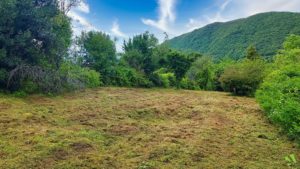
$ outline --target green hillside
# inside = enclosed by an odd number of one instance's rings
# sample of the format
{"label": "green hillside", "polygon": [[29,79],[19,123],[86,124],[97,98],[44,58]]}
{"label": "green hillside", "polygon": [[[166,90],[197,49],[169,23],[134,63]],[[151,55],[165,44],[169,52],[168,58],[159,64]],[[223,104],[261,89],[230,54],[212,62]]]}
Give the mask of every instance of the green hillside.
{"label": "green hillside", "polygon": [[281,48],[282,43],[288,34],[300,34],[300,13],[282,12],[269,12],[255,15],[244,19],[241,19],[223,23],[214,23],[186,34],[177,37],[166,42],[170,47],[181,50],[188,51],[194,51],[210,55],[216,58],[227,56],[235,58],[240,58],[244,56],[245,49],[251,44],[255,45],[260,54],[266,57],[269,57],[275,54],[277,50]]}

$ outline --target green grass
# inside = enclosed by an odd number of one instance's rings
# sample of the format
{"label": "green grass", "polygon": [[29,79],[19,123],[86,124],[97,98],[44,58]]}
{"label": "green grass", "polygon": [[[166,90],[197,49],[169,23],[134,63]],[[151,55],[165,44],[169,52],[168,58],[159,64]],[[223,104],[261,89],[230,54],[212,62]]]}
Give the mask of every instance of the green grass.
{"label": "green grass", "polygon": [[297,168],[297,164],[292,166],[283,158],[292,154],[300,158],[300,152],[295,143],[288,141],[286,137],[280,134],[279,130],[267,121],[257,104],[252,98],[235,97],[225,93],[193,91],[150,89],[103,88],[54,97],[32,96],[20,99],[4,95],[0,95],[0,168],[10,169],[19,168],[71,168],[135,168],[139,169],[162,168],[233,168]]}

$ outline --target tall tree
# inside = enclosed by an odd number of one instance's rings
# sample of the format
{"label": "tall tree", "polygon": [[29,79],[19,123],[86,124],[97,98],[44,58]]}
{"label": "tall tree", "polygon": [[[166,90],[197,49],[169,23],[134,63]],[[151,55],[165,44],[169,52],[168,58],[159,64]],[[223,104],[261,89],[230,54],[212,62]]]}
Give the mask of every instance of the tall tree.
{"label": "tall tree", "polygon": [[[15,87],[18,87],[22,78],[16,78],[17,76],[36,75],[39,73],[27,72],[41,69],[29,69],[28,66],[38,66],[41,68],[45,68],[58,69],[71,43],[71,37],[72,33],[69,18],[63,13],[61,11],[59,7],[58,0],[24,0],[20,1],[14,0],[0,0],[0,65],[7,82],[10,77],[15,77],[14,81]],[[26,69],[22,70],[21,69],[26,67]]]}
{"label": "tall tree", "polygon": [[111,40],[110,36],[104,33],[92,31],[87,33],[83,32],[81,36],[78,40],[80,48],[83,50],[80,52],[82,56],[82,66],[91,68],[101,73],[102,77],[103,80],[105,84],[109,84],[110,75],[114,65],[116,64],[117,60],[116,56],[116,52],[115,41]]}
{"label": "tall tree", "polygon": [[[131,39],[130,39],[126,42],[124,42],[123,48],[125,52],[125,54],[123,58],[131,67],[138,69],[148,75],[153,72],[154,68],[152,57],[154,48],[158,45],[158,40],[154,35],[147,32],[143,33],[143,34],[135,36]],[[142,66],[137,68],[135,64],[133,65],[132,63],[138,63]]]}
{"label": "tall tree", "polygon": [[252,60],[261,59],[262,57],[261,56],[257,51],[255,47],[256,46],[250,45],[247,49],[246,54],[246,58],[250,60]]}

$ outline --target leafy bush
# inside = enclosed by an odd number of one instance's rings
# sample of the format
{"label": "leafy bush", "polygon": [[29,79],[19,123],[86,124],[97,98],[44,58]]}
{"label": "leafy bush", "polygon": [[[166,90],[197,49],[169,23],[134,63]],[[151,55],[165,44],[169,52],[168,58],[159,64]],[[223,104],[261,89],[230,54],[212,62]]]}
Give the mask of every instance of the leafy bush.
{"label": "leafy bush", "polygon": [[66,89],[71,90],[73,90],[79,88],[93,88],[98,87],[102,84],[101,79],[100,73],[97,72],[88,68],[83,68],[77,65],[67,62],[66,62],[61,66],[60,70],[61,74],[66,77],[67,82],[65,85]]}
{"label": "leafy bush", "polygon": [[219,79],[224,90],[227,91],[231,92],[236,95],[240,95],[253,96],[255,92],[261,83],[265,75],[265,62],[262,60],[256,60],[252,61],[247,59],[246,60],[226,68],[224,72]]}
{"label": "leafy bush", "polygon": [[223,88],[220,81],[219,80],[221,76],[227,68],[237,63],[236,62],[236,61],[228,57],[226,57],[222,59],[217,62],[214,66],[215,73],[215,77],[214,82],[215,90],[219,91],[223,91]]}
{"label": "leafy bush", "polygon": [[21,85],[21,90],[20,88],[19,93],[22,93],[23,92],[27,94],[31,94],[35,93],[39,91],[39,89],[38,85],[31,80],[29,79],[25,80],[24,80]]}
{"label": "leafy bush", "polygon": [[152,81],[154,81],[157,86],[167,88],[176,86],[176,78],[175,74],[167,71],[167,69],[162,68],[154,72],[152,77]]}
{"label": "leafy bush", "polygon": [[284,44],[284,49],[275,57],[275,61],[273,65],[273,71],[266,78],[260,88],[256,93],[256,97],[261,106],[266,112],[271,121],[281,126],[284,131],[292,138],[300,141],[300,36],[292,35],[288,37]]}
{"label": "leafy bush", "polygon": [[214,84],[215,76],[214,64],[211,57],[201,57],[194,62],[188,71],[186,75],[189,80],[194,82],[196,84],[195,88],[198,88],[206,90],[214,90],[215,88]]}
{"label": "leafy bush", "polygon": [[119,66],[114,69],[114,75],[115,76],[111,77],[111,85],[126,87],[151,87],[152,85],[152,83],[142,74],[136,71],[135,69],[124,66]]}
{"label": "leafy bush", "polygon": [[290,137],[300,139],[300,65],[289,65],[273,72],[266,78],[260,88],[256,93],[256,97],[258,101],[262,107],[266,112],[269,118],[275,123],[280,125],[288,134]]}
{"label": "leafy bush", "polygon": [[198,85],[197,85],[195,81],[192,81],[185,77],[186,78],[183,78],[180,82],[179,87],[182,89],[194,90],[198,90],[200,89]]}

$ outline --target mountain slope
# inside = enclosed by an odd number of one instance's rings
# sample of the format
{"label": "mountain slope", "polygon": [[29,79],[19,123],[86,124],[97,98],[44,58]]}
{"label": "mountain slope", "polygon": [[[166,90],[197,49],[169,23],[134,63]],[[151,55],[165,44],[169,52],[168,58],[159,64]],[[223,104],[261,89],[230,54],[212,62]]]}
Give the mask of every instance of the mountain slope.
{"label": "mountain slope", "polygon": [[225,56],[229,56],[237,59],[243,57],[246,49],[250,45],[255,45],[260,54],[266,57],[269,57],[274,55],[278,49],[280,49],[285,38],[290,34],[300,34],[300,13],[282,12],[269,12],[255,15],[244,19],[240,19],[223,23],[214,23],[186,34],[177,37],[166,42],[171,48],[187,51],[194,51],[210,55],[216,58],[220,58]]}

